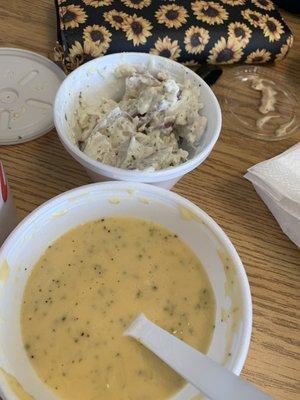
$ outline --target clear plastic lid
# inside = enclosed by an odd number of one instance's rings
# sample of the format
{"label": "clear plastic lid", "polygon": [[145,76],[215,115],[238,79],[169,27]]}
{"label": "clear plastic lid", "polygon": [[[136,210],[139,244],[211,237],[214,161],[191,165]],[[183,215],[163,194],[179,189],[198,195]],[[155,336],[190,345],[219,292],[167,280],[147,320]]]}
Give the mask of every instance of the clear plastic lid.
{"label": "clear plastic lid", "polygon": [[7,145],[21,143],[34,139],[48,132],[54,127],[53,120],[53,112],[52,107],[56,93],[65,76],[64,72],[54,63],[48,59],[35,53],[25,50],[10,48],[0,48],[0,145]]}
{"label": "clear plastic lid", "polygon": [[229,68],[224,75],[220,88],[223,117],[225,121],[230,123],[230,127],[234,126],[236,131],[251,137],[268,141],[274,141],[283,139],[295,133],[299,130],[299,123],[296,112],[297,108],[297,101],[293,86],[287,81],[286,77],[281,74],[274,69],[266,67],[248,66]]}

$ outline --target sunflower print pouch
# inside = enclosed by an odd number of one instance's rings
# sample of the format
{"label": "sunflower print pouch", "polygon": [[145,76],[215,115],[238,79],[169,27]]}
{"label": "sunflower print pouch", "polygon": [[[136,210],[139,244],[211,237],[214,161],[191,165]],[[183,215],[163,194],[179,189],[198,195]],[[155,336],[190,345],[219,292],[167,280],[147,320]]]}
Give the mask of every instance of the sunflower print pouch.
{"label": "sunflower print pouch", "polygon": [[227,64],[242,63],[251,64],[278,61],[284,58],[292,45],[293,35],[271,0],[175,0],[56,0],[58,20],[58,45],[55,49],[55,60],[61,62],[67,72],[73,70],[79,65],[89,60],[106,54],[127,51],[147,52],[170,58],[191,67],[204,63],[215,64]]}

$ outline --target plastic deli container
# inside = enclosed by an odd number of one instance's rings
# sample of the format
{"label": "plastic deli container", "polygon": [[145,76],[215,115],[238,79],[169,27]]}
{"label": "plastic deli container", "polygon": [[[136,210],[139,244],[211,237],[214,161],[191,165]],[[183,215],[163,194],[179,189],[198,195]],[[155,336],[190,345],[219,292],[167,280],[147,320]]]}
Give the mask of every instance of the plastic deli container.
{"label": "plastic deli container", "polygon": [[[1,282],[0,315],[1,319],[0,330],[1,366],[5,372],[4,376],[0,374],[0,396],[8,400],[16,399],[6,376],[13,376],[33,399],[56,400],[56,396],[39,378],[32,367],[23,344],[20,329],[20,306],[26,282],[34,265],[50,244],[64,233],[80,224],[90,221],[111,216],[123,216],[139,218],[159,223],[178,235],[194,252],[203,265],[212,286],[216,301],[215,327],[208,353],[209,356],[238,375],[244,364],[248,349],[251,334],[252,316],[252,309],[249,285],[245,271],[237,252],[227,236],[214,220],[196,206],[179,195],[152,185],[124,182],[108,182],[88,185],[64,193],[44,204],[23,220],[5,242],[0,252],[0,266],[8,272],[6,280]],[[197,394],[197,390],[188,384],[175,395],[172,400],[190,400]]]}
{"label": "plastic deli container", "polygon": [[[64,80],[57,93],[54,105],[54,123],[61,141],[68,152],[84,167],[91,178],[96,181],[118,180],[148,183],[169,189],[173,187],[180,178],[197,167],[208,157],[220,134],[222,117],[218,101],[206,82],[191,70],[176,62],[163,57],[142,53],[119,53],[97,58],[81,66],[74,71]],[[126,170],[106,165],[89,157],[80,150],[70,137],[70,133],[75,125],[74,112],[78,106],[80,98],[92,98],[103,94],[103,97],[116,99],[120,98],[124,89],[121,84],[115,77],[113,72],[119,65],[132,65],[142,67],[150,71],[169,71],[180,83],[187,79],[200,88],[203,105],[202,115],[206,116],[208,121],[206,129],[198,145],[190,159],[181,165],[157,171],[151,172],[132,170]]]}
{"label": "plastic deli container", "polygon": [[8,186],[8,182],[7,182],[2,162],[0,160],[0,246],[15,226],[17,222],[16,211],[13,200],[12,194]]}

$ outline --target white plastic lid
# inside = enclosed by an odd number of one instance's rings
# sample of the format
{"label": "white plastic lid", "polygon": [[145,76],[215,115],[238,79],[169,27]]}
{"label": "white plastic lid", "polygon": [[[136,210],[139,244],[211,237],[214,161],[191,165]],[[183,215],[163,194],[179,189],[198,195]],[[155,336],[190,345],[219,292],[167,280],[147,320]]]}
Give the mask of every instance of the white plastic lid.
{"label": "white plastic lid", "polygon": [[54,63],[48,59],[38,54],[24,50],[12,48],[0,48],[0,145],[8,145],[20,143],[34,139],[48,132],[54,127],[53,118],[53,112],[52,108],[56,93],[65,76],[64,72]]}

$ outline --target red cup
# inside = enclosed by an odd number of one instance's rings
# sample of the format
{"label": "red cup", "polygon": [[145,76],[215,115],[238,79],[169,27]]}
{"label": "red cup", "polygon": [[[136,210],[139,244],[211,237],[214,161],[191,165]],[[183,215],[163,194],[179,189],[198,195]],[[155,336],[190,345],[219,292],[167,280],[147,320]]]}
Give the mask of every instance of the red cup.
{"label": "red cup", "polygon": [[0,246],[12,230],[17,224],[17,220],[16,211],[13,199],[12,194],[8,186],[2,162],[0,160]]}

